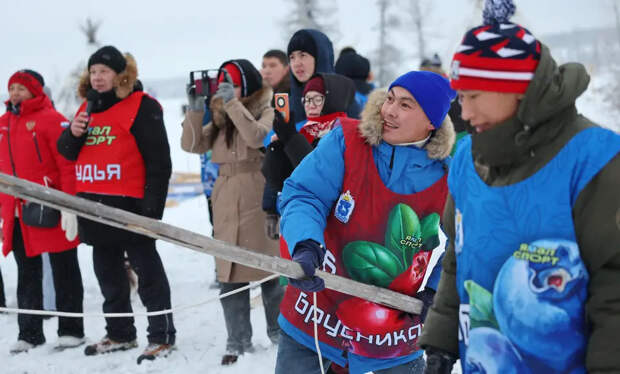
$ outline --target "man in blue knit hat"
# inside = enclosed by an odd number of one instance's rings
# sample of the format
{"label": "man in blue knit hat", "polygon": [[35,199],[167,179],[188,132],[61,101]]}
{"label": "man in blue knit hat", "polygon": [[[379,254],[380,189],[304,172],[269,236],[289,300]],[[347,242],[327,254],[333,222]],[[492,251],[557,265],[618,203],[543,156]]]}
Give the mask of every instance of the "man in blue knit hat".
{"label": "man in blue knit hat", "polygon": [[[422,373],[424,360],[417,343],[427,307],[431,304],[440,272],[428,266],[432,251],[439,246],[438,225],[447,194],[447,175],[445,163],[455,139],[453,126],[446,115],[455,94],[444,77],[430,72],[409,72],[396,79],[387,90],[379,90],[372,93],[359,121],[341,118],[333,130],[323,138],[316,149],[306,157],[285,182],[280,201],[281,232],[287,246],[282,255],[300,263],[307,277],[300,280],[292,279],[281,304],[279,322],[282,329],[275,373],[320,373],[320,364],[326,367],[333,362],[341,366],[349,365],[350,373]],[[324,288],[324,281],[313,274],[318,267],[328,272],[416,297],[424,302],[425,307],[420,315],[409,314]],[[322,363],[318,360],[315,338],[319,341]],[[422,283],[427,272],[431,273],[425,287]],[[316,307],[317,321],[311,316]]]}

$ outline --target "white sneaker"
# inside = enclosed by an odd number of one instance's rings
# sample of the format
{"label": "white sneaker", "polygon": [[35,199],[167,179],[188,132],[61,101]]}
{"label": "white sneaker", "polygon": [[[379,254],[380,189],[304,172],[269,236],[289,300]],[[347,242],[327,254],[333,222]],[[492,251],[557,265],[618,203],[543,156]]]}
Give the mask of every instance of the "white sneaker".
{"label": "white sneaker", "polygon": [[80,346],[85,343],[85,338],[83,337],[79,337],[71,336],[65,335],[67,336],[60,336],[57,341],[55,347],[56,350],[62,350],[70,348],[74,348]]}
{"label": "white sneaker", "polygon": [[28,352],[31,349],[35,347],[35,345],[30,343],[23,340],[19,340],[11,346],[10,353],[12,354],[16,354]]}

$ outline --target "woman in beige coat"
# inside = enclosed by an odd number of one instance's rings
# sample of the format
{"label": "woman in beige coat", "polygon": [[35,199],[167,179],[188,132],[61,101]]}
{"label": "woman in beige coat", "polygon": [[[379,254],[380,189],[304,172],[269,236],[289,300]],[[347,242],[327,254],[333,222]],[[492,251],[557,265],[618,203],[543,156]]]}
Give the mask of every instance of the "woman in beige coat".
{"label": "woman in beige coat", "polygon": [[[262,253],[278,256],[278,242],[267,238],[263,230],[266,215],[261,208],[262,191],[265,181],[260,169],[263,158],[262,140],[271,129],[274,116],[270,103],[273,94],[271,88],[262,82],[260,74],[249,61],[241,59],[225,62],[220,69],[219,86],[210,103],[212,121],[203,127],[204,107],[204,97],[190,95],[190,105],[184,121],[181,145],[185,151],[199,154],[212,150],[212,162],[219,164],[219,176],[215,183],[212,195],[213,208],[214,238]],[[248,290],[221,299],[228,333],[226,352],[222,359],[222,366],[235,363],[239,355],[252,350],[249,295]],[[216,258],[218,280],[221,284],[220,294],[245,286],[248,282],[263,279],[268,273]],[[276,279],[262,284],[262,296],[267,322],[267,334],[275,345],[280,334],[277,320],[279,305],[284,291]]]}

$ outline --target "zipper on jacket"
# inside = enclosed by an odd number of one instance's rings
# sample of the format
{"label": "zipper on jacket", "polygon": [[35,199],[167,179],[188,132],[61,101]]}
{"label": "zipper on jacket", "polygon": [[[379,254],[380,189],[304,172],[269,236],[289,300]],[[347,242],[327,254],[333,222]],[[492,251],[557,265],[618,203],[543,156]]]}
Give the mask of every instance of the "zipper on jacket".
{"label": "zipper on jacket", "polygon": [[12,156],[11,141],[10,135],[11,125],[11,116],[9,116],[8,121],[9,123],[7,131],[7,137],[8,147],[9,157],[13,173],[13,175],[17,177],[15,166],[15,164]]}
{"label": "zipper on jacket", "polygon": [[390,161],[389,169],[391,170],[393,167],[395,151],[395,146],[392,146],[392,151]]}
{"label": "zipper on jacket", "polygon": [[38,142],[36,135],[36,132],[33,131],[33,139],[37,155],[39,162],[42,162],[42,159],[39,147]]}

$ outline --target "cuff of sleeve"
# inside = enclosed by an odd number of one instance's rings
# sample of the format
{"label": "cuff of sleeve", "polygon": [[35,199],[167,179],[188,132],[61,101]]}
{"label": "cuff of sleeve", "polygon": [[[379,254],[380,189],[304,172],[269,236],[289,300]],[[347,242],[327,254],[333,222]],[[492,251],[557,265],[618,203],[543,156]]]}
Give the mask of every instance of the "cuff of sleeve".
{"label": "cuff of sleeve", "polygon": [[418,343],[420,347],[424,348],[429,346],[443,350],[457,357],[459,356],[458,333],[458,319],[440,314],[432,308],[429,311],[424,324],[423,332]]}

